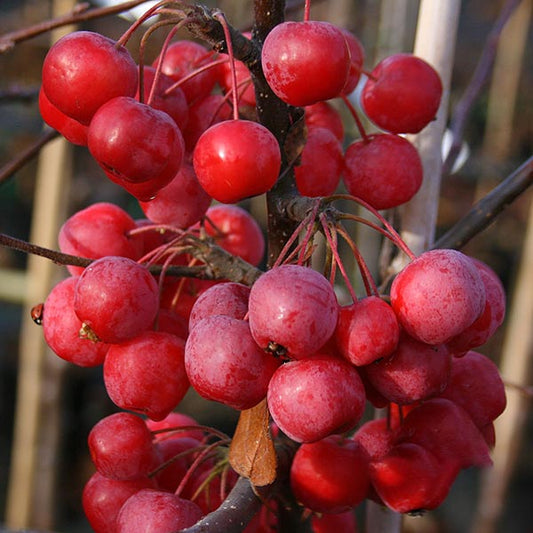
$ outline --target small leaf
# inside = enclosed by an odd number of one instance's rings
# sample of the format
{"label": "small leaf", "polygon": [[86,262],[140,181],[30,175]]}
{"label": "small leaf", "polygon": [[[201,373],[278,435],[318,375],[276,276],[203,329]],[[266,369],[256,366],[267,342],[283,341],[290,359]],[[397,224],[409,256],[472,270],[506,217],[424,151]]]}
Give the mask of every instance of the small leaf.
{"label": "small leaf", "polygon": [[229,455],[230,464],[238,474],[249,479],[254,486],[263,486],[271,484],[275,480],[277,462],[276,453],[269,429],[269,417],[266,399],[257,405],[250,409],[242,411],[238,423],[230,448]]}

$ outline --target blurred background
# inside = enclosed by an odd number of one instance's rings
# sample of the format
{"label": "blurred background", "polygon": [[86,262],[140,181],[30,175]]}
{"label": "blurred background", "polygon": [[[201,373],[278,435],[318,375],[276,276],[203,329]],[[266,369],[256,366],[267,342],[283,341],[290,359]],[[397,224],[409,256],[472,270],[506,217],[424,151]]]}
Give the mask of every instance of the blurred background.
{"label": "blurred background", "polygon": [[[63,267],[0,246],[0,522],[13,529],[26,527],[71,533],[91,531],[81,510],[81,490],[93,470],[86,448],[87,433],[99,419],[116,410],[105,393],[100,369],[82,369],[62,362],[42,344],[42,330],[30,321],[29,308],[44,300],[51,286],[67,274]],[[512,385],[531,385],[532,325],[531,302],[533,298],[531,244],[531,194],[529,190],[508,207],[491,226],[472,240],[463,251],[487,263],[498,273],[508,292],[508,306],[527,322],[519,327],[510,323],[511,314],[491,341],[479,350],[507,369],[510,382],[509,394],[516,395],[512,417],[505,425],[508,445],[501,456],[499,481],[472,470],[462,473],[443,507],[423,517],[405,519],[404,531],[461,533],[469,531],[533,532],[530,507],[533,500],[533,420],[530,413],[531,398]],[[533,75],[531,18],[532,0],[521,0],[508,22],[495,51],[495,67],[471,109],[464,135],[469,154],[461,169],[443,180],[437,228],[438,237],[469,211],[473,204],[533,155]],[[120,205],[137,218],[144,217],[135,200],[105,178],[84,147],[68,147],[55,142],[0,184],[0,232],[56,249],[57,228],[72,213],[95,202],[108,201]],[[34,144],[44,134],[37,104],[42,62],[51,41],[61,34],[47,32],[22,42],[0,54],[0,175],[15,158]],[[333,22],[353,31],[365,46],[365,68],[371,70],[378,60],[391,52],[412,51],[419,4],[418,0],[338,0],[313,3],[312,17]],[[464,0],[461,5],[450,99],[451,114],[466,90],[494,24],[507,1]],[[0,36],[71,11],[75,4],[69,0],[0,0]],[[179,408],[199,421],[231,433],[237,417],[231,410],[202,401],[191,392]],[[252,1],[202,2],[223,9],[232,25],[248,30],[252,20]],[[79,25],[117,40],[132,22],[116,15]],[[165,33],[154,33],[146,57],[154,59]],[[480,514],[488,505],[498,522],[480,526]],[[354,124],[339,106],[346,119],[347,142],[356,135]],[[128,46],[135,58],[138,42],[135,36]],[[256,202],[245,206],[263,217]],[[487,485],[504,491],[495,495],[486,490]],[[301,10],[293,10],[290,17],[301,18]]]}

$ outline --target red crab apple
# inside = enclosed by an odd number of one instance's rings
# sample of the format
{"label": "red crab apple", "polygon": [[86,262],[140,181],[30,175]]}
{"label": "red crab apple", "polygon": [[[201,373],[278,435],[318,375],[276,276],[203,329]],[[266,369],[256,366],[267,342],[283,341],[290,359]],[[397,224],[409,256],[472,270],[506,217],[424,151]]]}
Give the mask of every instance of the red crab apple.
{"label": "red crab apple", "polygon": [[116,42],[100,34],[88,31],[78,31],[69,34],[57,41],[49,50],[43,63],[42,76],[43,89],[49,101],[63,113],[82,124],[88,125],[96,111],[109,100],[119,96],[133,97],[137,88],[138,77],[137,66],[127,50]]}
{"label": "red crab apple", "polygon": [[269,191],[277,180],[281,164],[281,155],[278,142],[272,133],[259,123],[245,120],[228,120],[214,125],[204,132],[196,144],[193,155],[193,164],[198,180],[206,192],[217,201],[224,203],[235,203],[249,197],[255,196]]}
{"label": "red crab apple", "polygon": [[422,59],[410,54],[395,54],[384,59],[372,70],[371,74],[364,87],[361,97],[361,104],[368,117],[380,128],[391,133],[417,133],[436,117],[442,94],[442,84],[439,75],[431,65]]}
{"label": "red crab apple", "polygon": [[439,249],[425,252],[410,263],[395,278],[391,287],[391,304],[402,326],[410,335],[427,344],[435,345],[447,342],[471,325],[482,313],[485,303],[485,288],[478,270],[469,257],[458,251],[450,249]]}
{"label": "red crab apple", "polygon": [[265,39],[262,50],[262,65],[266,80],[273,91],[282,101],[294,106],[306,106],[321,101],[337,97],[345,86],[350,68],[350,52],[345,38],[341,30],[332,24],[321,21],[309,21],[299,22],[289,21],[276,25]]}
{"label": "red crab apple", "polygon": [[108,256],[96,260],[87,267],[79,278],[76,287],[74,301],[74,309],[77,316],[100,341],[112,343],[118,343],[138,335],[152,326],[159,307],[159,289],[156,281],[147,269],[134,261],[125,257]]}
{"label": "red crab apple", "polygon": [[330,338],[335,330],[339,309],[335,293],[329,281],[319,273],[309,268],[297,265],[282,265],[266,272],[255,282],[250,291],[249,308],[249,319],[252,335],[260,347],[296,359],[308,357],[319,350]]}

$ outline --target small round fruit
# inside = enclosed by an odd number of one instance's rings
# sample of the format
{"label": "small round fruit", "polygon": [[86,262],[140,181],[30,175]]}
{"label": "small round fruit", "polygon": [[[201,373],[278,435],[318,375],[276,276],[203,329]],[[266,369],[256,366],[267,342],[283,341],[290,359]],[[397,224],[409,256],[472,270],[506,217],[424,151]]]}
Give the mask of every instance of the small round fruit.
{"label": "small round fruit", "polygon": [[96,112],[104,103],[118,96],[133,97],[137,89],[138,75],[137,65],[127,50],[112,40],[100,34],[88,31],[78,31],[69,34],[57,41],[49,50],[43,64],[42,77],[43,89],[51,103],[64,114],[87,126]]}
{"label": "small round fruit", "polygon": [[193,165],[200,184],[211,197],[222,203],[236,203],[246,198],[262,194],[270,190],[276,182],[281,164],[281,155],[279,145],[273,134],[259,123],[245,120],[229,120],[214,125],[204,132],[196,144],[193,154]]}
{"label": "small round fruit", "polygon": [[431,65],[422,59],[410,54],[395,54],[384,59],[374,68],[364,87],[361,97],[361,104],[368,117],[380,128],[391,133],[417,133],[436,117],[442,94],[442,83],[439,75]]}
{"label": "small round fruit", "polygon": [[275,26],[265,39],[262,50],[262,65],[266,80],[273,91],[282,101],[294,106],[306,106],[321,101],[337,97],[345,86],[350,68],[350,52],[342,31],[331,23],[320,21],[310,21],[300,22],[288,21]]}
{"label": "small round fruit", "polygon": [[396,276],[391,287],[391,304],[403,328],[412,336],[424,343],[434,345],[445,343],[468,327],[480,316],[485,304],[485,288],[479,272],[469,257],[458,251],[450,249],[439,249],[425,252],[415,259]]}
{"label": "small round fruit", "polygon": [[[249,304],[249,319],[252,335],[260,347],[288,357],[298,359],[307,357],[320,350],[333,334],[337,321],[339,308],[334,290],[326,278],[312,269],[297,265],[282,265],[268,271],[259,278],[251,288]],[[272,350],[274,344],[276,348]]]}

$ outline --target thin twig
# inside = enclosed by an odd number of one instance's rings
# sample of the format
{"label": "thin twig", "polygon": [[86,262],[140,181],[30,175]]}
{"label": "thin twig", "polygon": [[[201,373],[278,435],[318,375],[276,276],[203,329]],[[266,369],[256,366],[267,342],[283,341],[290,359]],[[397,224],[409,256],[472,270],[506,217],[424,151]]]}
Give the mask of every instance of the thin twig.
{"label": "thin twig", "polygon": [[35,157],[44,146],[60,135],[56,130],[50,130],[37,139],[32,145],[19,154],[17,156],[0,168],[0,185],[9,178],[16,172],[26,165],[29,161]]}
{"label": "thin twig", "polygon": [[519,4],[521,0],[507,0],[504,4],[499,15],[494,24],[492,29],[487,38],[485,45],[471,79],[462,97],[456,105],[450,123],[450,128],[452,135],[452,143],[448,154],[443,164],[442,175],[445,176],[450,174],[461,148],[463,140],[465,126],[473,106],[483,88],[487,82],[492,71],[497,49],[498,42],[502,31],[507,22],[515,9]]}
{"label": "thin twig", "polygon": [[473,206],[471,210],[463,217],[449,230],[435,242],[433,248],[453,248],[460,249],[470,240],[484,229],[514,200],[530,187],[533,183],[533,155],[489,193]]}
{"label": "thin twig", "polygon": [[120,13],[131,9],[147,1],[148,0],[131,0],[114,6],[101,8],[90,9],[90,4],[86,2],[78,4],[74,10],[64,15],[38,23],[32,26],[13,31],[0,36],[0,54],[12,49],[17,43],[27,40],[57,28],[64,26]]}

